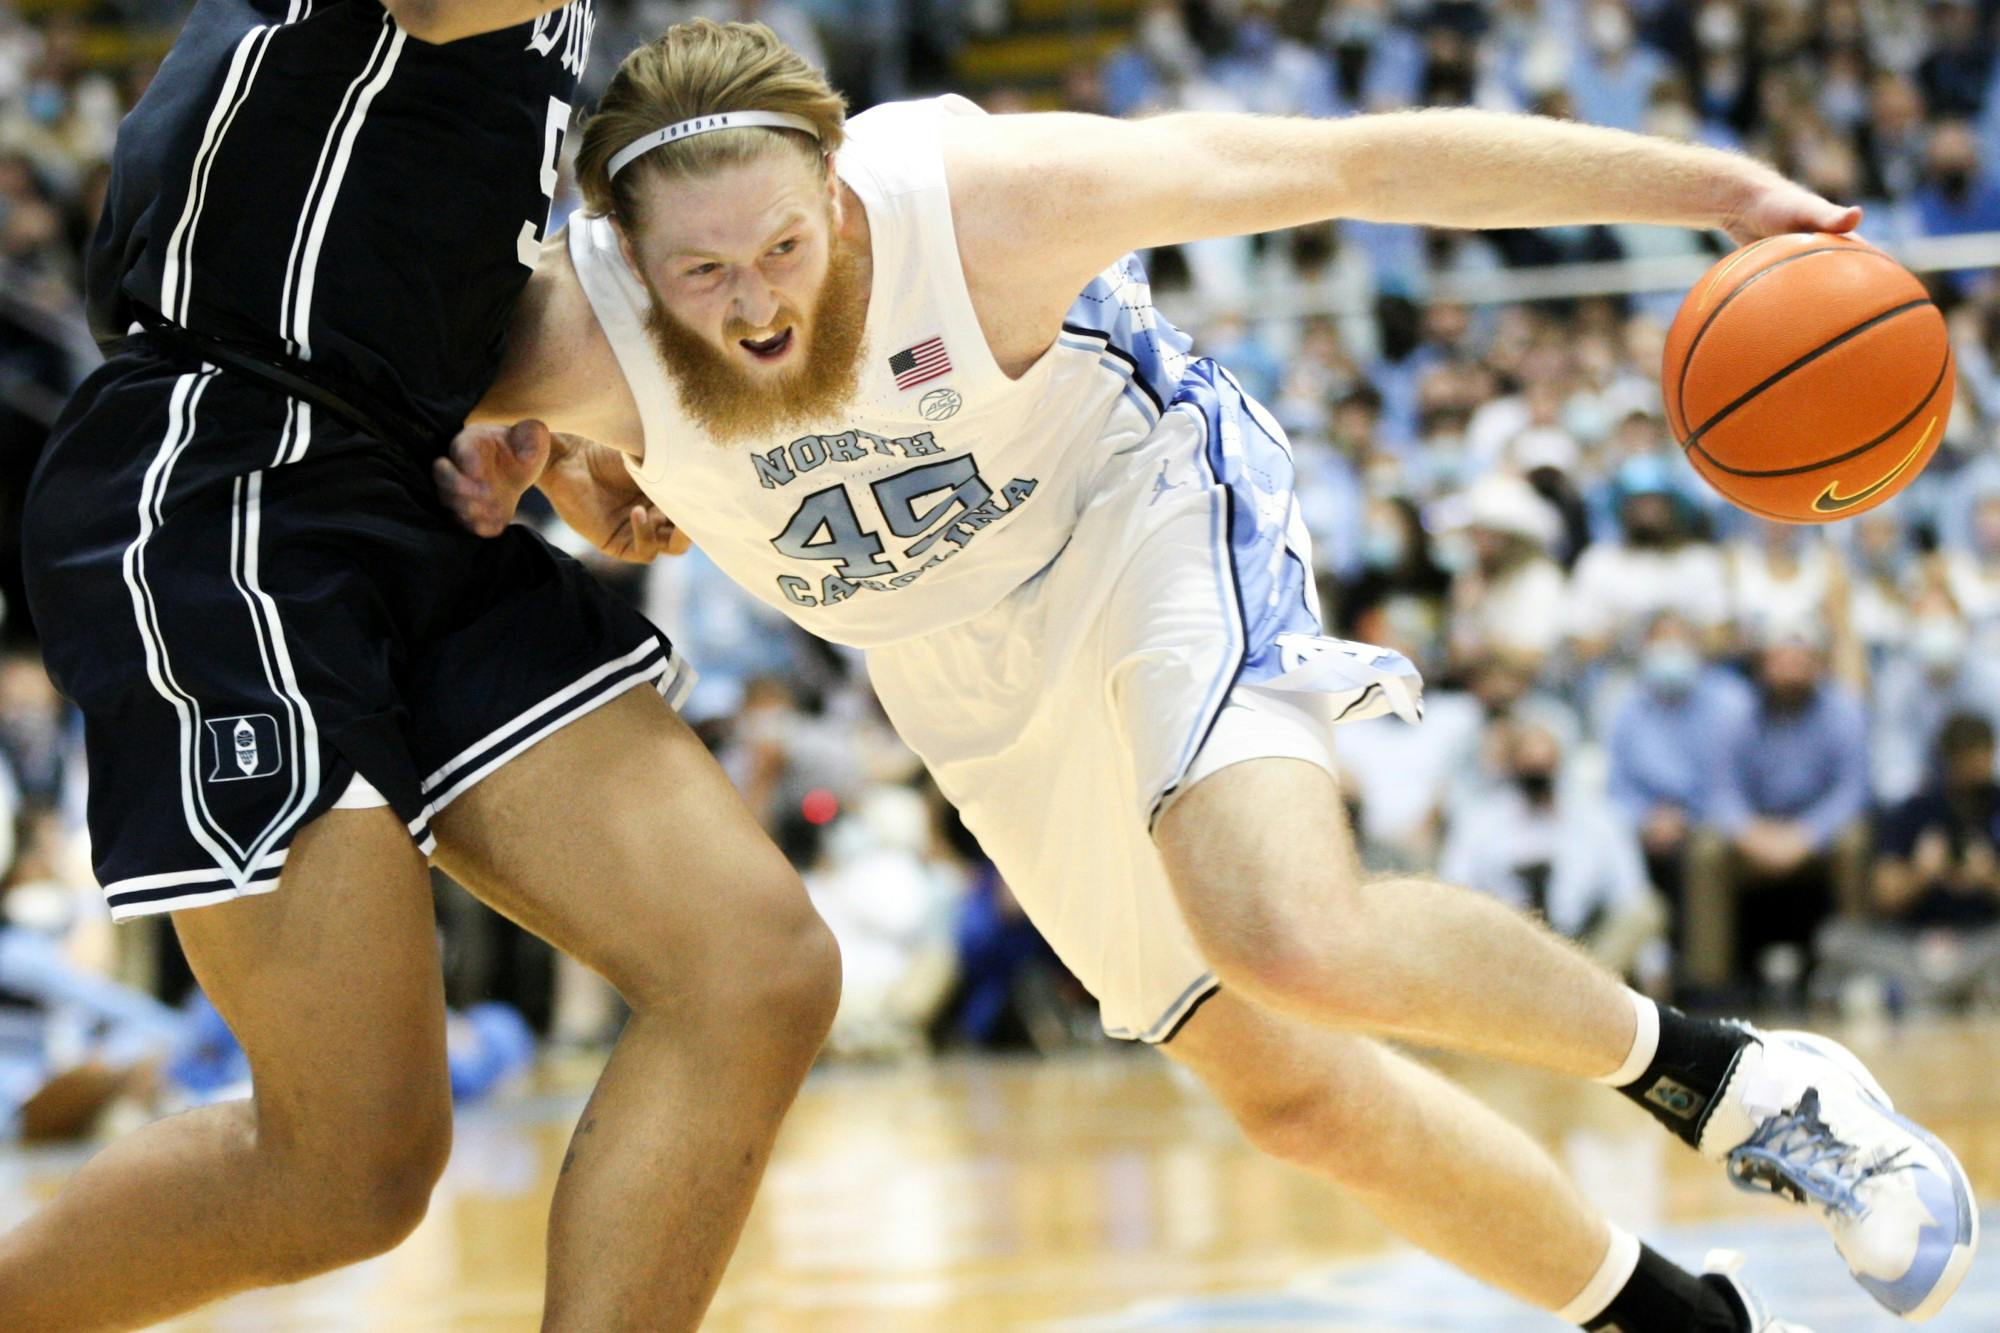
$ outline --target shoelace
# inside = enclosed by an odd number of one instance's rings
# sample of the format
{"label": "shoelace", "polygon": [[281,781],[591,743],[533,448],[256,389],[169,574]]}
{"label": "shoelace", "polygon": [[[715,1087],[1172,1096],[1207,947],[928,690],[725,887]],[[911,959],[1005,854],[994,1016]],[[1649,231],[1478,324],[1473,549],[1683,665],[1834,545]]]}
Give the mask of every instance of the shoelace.
{"label": "shoelace", "polygon": [[1837,1136],[1821,1117],[1818,1089],[1808,1088],[1794,1107],[1766,1120],[1749,1139],[1730,1153],[1728,1165],[1732,1179],[1741,1189],[1777,1193],[1800,1203],[1814,1202],[1827,1209],[1858,1218],[1866,1212],[1857,1192],[1870,1177],[1895,1169],[1907,1148],[1875,1162],[1861,1163],[1858,1149]]}

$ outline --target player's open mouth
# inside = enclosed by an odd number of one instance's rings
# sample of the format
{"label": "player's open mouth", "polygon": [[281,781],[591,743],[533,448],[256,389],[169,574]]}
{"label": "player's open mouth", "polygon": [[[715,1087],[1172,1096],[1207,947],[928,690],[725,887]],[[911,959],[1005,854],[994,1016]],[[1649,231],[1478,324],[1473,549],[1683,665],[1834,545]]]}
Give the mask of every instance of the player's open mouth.
{"label": "player's open mouth", "polygon": [[740,339],[738,344],[760,360],[773,361],[782,357],[789,348],[793,340],[793,329],[789,327],[763,340]]}

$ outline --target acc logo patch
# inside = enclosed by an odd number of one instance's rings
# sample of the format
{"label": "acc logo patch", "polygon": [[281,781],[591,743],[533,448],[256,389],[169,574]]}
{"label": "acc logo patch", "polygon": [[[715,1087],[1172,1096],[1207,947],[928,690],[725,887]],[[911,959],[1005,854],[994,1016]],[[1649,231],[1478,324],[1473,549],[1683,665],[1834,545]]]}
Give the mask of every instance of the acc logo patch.
{"label": "acc logo patch", "polygon": [[945,420],[955,415],[962,407],[963,399],[957,391],[947,388],[940,388],[925,394],[919,402],[919,411],[924,419],[932,421]]}
{"label": "acc logo patch", "polygon": [[238,781],[275,775],[283,768],[283,757],[277,720],[268,714],[203,719],[209,738],[210,760],[208,782]]}

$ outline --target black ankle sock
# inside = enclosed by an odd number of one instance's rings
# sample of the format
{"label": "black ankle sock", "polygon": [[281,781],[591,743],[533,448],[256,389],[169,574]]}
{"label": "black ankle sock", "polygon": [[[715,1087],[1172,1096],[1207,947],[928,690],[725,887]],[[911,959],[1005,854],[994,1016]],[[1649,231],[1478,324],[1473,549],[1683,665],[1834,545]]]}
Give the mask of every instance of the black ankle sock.
{"label": "black ankle sock", "polygon": [[1637,1080],[1619,1090],[1690,1146],[1696,1146],[1706,1114],[1730,1074],[1741,1051],[1755,1040],[1747,1030],[1723,1021],[1691,1018],[1672,1007],[1659,1005],[1659,1044],[1654,1058]]}
{"label": "black ankle sock", "polygon": [[1704,1281],[1642,1245],[1639,1260],[1631,1279],[1598,1317],[1584,1326],[1595,1333],[1750,1333],[1744,1327],[1745,1317],[1737,1303],[1716,1281]]}

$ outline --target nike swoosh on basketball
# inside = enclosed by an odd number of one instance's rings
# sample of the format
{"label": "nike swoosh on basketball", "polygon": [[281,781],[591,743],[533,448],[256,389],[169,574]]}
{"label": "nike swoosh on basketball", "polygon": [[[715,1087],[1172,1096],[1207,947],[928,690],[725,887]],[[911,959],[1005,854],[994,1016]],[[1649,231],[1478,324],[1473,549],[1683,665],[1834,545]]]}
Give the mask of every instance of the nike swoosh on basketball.
{"label": "nike swoosh on basketball", "polygon": [[1812,503],[1813,511],[1821,513],[1837,513],[1853,507],[1873,497],[1894,481],[1924,449],[1937,425],[1938,418],[1933,417],[1913,449],[1885,475],[1852,495],[1844,496],[1837,494],[1841,483],[1837,481],[1830,484]]}

